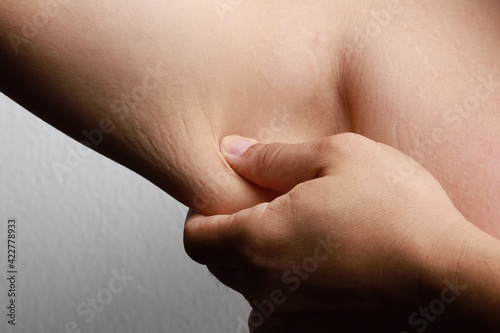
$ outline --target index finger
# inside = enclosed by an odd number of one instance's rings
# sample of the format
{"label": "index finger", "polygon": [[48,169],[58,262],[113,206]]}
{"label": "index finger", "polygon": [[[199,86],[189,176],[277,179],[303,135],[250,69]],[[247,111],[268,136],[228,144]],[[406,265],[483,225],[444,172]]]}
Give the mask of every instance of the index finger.
{"label": "index finger", "polygon": [[187,216],[184,231],[184,244],[186,252],[192,259],[201,264],[219,267],[226,267],[239,268],[240,256],[242,246],[244,246],[244,238],[253,222],[258,221],[267,207],[268,203],[263,203],[248,209],[243,210],[231,215],[223,215],[205,216],[190,210]]}

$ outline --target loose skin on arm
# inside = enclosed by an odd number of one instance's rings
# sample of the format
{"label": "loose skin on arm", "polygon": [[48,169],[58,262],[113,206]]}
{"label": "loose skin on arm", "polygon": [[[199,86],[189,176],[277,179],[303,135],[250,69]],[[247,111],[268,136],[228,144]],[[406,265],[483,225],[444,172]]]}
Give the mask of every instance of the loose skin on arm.
{"label": "loose skin on arm", "polygon": [[335,64],[339,58],[330,46],[339,42],[345,29],[339,24],[342,2],[324,11],[324,0],[310,3],[281,1],[270,3],[263,1],[250,1],[222,18],[211,1],[109,1],[55,1],[49,2],[3,1],[0,6],[0,90],[41,118],[79,141],[84,141],[94,149],[139,173],[187,205],[206,213],[228,213],[272,198],[276,195],[245,182],[232,171],[219,153],[219,140],[227,134],[238,133],[266,141],[299,142],[349,130],[348,121],[342,111],[336,89],[340,75]]}
{"label": "loose skin on arm", "polygon": [[[232,171],[219,153],[219,141],[224,135],[237,134],[263,141],[304,142],[347,131],[352,131],[396,148],[417,160],[437,178],[461,213],[470,221],[491,235],[500,238],[500,173],[499,169],[500,123],[500,3],[495,0],[484,0],[471,2],[399,0],[280,1],[247,0],[222,13],[211,1],[188,0],[135,2],[130,0],[103,2],[75,0],[57,2],[57,9],[45,9],[38,3],[6,0],[0,4],[0,89],[35,114],[77,139],[90,141],[85,134],[109,131],[98,145],[92,147],[145,177],[184,203],[205,213],[229,213],[276,196],[243,180]],[[393,179],[404,181],[410,171],[402,160],[402,166]]]}

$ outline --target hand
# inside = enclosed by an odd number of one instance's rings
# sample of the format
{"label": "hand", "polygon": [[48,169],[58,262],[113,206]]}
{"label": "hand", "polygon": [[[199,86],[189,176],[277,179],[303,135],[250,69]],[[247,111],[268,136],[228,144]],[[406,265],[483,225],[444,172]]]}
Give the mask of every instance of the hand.
{"label": "hand", "polygon": [[285,193],[277,199],[231,215],[206,217],[192,212],[188,217],[185,229],[185,244],[187,252],[194,260],[209,266],[210,271],[225,284],[243,294],[263,317],[281,316],[288,313],[359,309],[382,309],[388,304],[408,304],[418,299],[419,292],[429,290],[433,277],[451,271],[464,237],[473,235],[476,230],[455,208],[440,185],[425,169],[397,150],[355,134],[340,134],[316,142],[297,145],[246,143],[236,136],[223,139],[224,156],[233,169],[245,179],[262,187]]}

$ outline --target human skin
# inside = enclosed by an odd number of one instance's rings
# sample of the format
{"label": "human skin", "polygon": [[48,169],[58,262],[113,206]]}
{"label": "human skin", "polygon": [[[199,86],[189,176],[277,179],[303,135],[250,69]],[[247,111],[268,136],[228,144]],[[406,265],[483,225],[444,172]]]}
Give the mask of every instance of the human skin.
{"label": "human skin", "polygon": [[[215,10],[213,1],[151,1],[146,4],[128,0],[101,2],[74,0],[58,5],[45,24],[38,2],[3,1],[0,5],[0,90],[35,114],[78,140],[89,140],[81,132],[99,130],[102,120],[111,133],[105,134],[102,142],[91,147],[142,175],[187,205],[207,214],[230,213],[276,197],[277,193],[269,193],[241,179],[225,162],[218,148],[220,138],[235,133],[264,141],[303,142],[347,131],[353,131],[390,145],[415,158],[437,178],[462,214],[488,233],[500,238],[500,196],[497,189],[500,182],[498,121],[500,32],[499,2],[492,0],[473,1],[464,3],[449,0],[433,1],[306,1],[244,1],[221,14]],[[455,104],[462,104],[477,91],[481,97],[479,105],[471,111],[453,109]],[[34,29],[29,23],[36,19],[40,27]]]}
{"label": "human skin", "polygon": [[[4,1],[0,4],[1,60],[0,90],[43,119],[79,140],[89,140],[81,131],[100,130],[100,122],[106,118],[104,142],[92,147],[142,175],[187,205],[206,213],[233,212],[275,196],[245,182],[231,170],[220,154],[217,145],[223,136],[233,132],[292,142],[305,140],[347,130],[344,118],[334,110],[336,94],[332,92],[330,69],[334,73],[328,48],[343,30],[335,24],[323,27],[317,25],[315,18],[321,8],[312,8],[305,14],[301,4],[255,2],[243,5],[232,15],[221,21],[211,1],[155,1],[145,4],[134,1],[109,2],[73,1],[59,5],[59,12],[28,41],[22,39],[26,21],[41,13],[37,3],[12,1]],[[323,12],[323,21],[334,16]]]}
{"label": "human skin", "polygon": [[[464,320],[475,323],[474,332],[494,332],[493,327],[500,327],[498,312],[500,303],[500,241],[473,225],[454,207],[446,193],[436,179],[416,162],[395,149],[355,134],[342,134],[302,145],[245,143],[241,137],[230,136],[222,140],[223,154],[233,169],[246,179],[265,188],[286,193],[274,200],[230,215],[205,216],[195,213],[188,215],[185,230],[185,244],[188,254],[199,263],[209,266],[211,272],[227,285],[243,294],[256,310],[249,320],[249,326],[257,332],[279,332],[268,328],[268,324],[277,323],[283,332],[330,332],[334,329],[345,328],[352,332],[365,332],[387,328],[403,330],[443,329],[469,333],[471,327],[463,326]],[[393,183],[384,175],[396,172],[402,160],[414,166],[414,171],[404,182]],[[446,309],[435,310],[438,299]],[[414,311],[421,313],[408,322]],[[262,318],[268,318],[267,326],[262,325]],[[422,310],[424,304],[433,304]]]}
{"label": "human skin", "polygon": [[[219,142],[224,135],[236,133],[264,141],[299,142],[308,141],[347,131],[353,131],[387,144],[415,157],[442,185],[456,207],[469,221],[500,239],[499,210],[498,131],[500,28],[499,2],[492,0],[460,2],[450,0],[430,1],[402,1],[385,21],[378,24],[371,13],[391,9],[387,1],[243,1],[220,18],[211,1],[86,1],[78,0],[66,1],[50,19],[22,39],[27,22],[43,12],[37,2],[3,0],[0,8],[0,90],[38,116],[78,140],[89,140],[81,132],[100,129],[102,119],[110,119],[113,128],[94,149],[137,172],[187,205],[207,214],[232,213],[276,197],[278,193],[263,190],[244,180],[231,169],[219,151]],[[479,86],[480,105],[470,111],[453,108],[474,96]],[[407,164],[395,173],[396,184],[408,177]],[[132,95],[146,85],[146,95],[134,101]],[[375,27],[370,36],[358,33]],[[432,147],[423,150],[426,140],[431,140]]]}

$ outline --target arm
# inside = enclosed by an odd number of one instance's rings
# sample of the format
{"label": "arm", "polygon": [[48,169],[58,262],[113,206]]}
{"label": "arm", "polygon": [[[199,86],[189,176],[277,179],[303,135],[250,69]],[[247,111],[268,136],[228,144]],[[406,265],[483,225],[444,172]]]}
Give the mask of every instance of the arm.
{"label": "arm", "polygon": [[[244,152],[224,144],[226,159],[241,176],[264,187],[288,192],[275,200],[232,215],[207,217],[195,213],[187,218],[185,233],[186,250],[196,261],[209,266],[210,270],[225,283],[243,294],[258,313],[252,318],[265,317],[284,326],[300,327],[296,319],[314,318],[309,324],[320,321],[309,314],[328,313],[318,332],[328,331],[344,323],[348,328],[359,327],[360,331],[387,326],[409,332],[427,326],[434,329],[454,326],[460,318],[475,319],[475,325],[499,325],[497,314],[500,307],[500,242],[475,227],[457,211],[439,184],[426,170],[400,152],[357,135],[344,134],[308,144],[294,145],[274,144],[270,145],[254,144]],[[413,174],[403,182],[392,182],[392,177],[403,162],[414,168]],[[448,309],[439,321],[430,311],[441,312],[441,304]],[[310,331],[310,324],[303,331]]]}
{"label": "arm", "polygon": [[[219,131],[225,131],[225,124],[213,110],[228,111],[212,96],[219,96],[223,102],[225,91],[206,88],[233,84],[226,77],[214,75],[229,61],[217,52],[226,41],[222,35],[217,41],[207,37],[219,21],[211,3],[176,1],[151,1],[146,4],[135,1],[55,1],[1,1],[0,9],[0,90],[42,119],[74,138],[140,174],[185,204],[205,212],[227,212],[256,203],[266,196],[260,190],[234,177],[218,151]],[[61,179],[67,176],[63,164],[57,171]]]}
{"label": "arm", "polygon": [[365,7],[365,3],[309,1],[305,10],[304,3],[252,1],[231,4],[230,10],[220,13],[215,5],[221,2],[188,0],[138,2],[130,0],[119,1],[47,0],[53,7],[41,8],[38,2],[8,0],[0,3],[0,90],[38,116],[79,141],[83,140],[94,149],[142,175],[185,204],[205,213],[231,213],[269,199],[276,195],[240,179],[231,169],[219,151],[219,141],[223,136],[234,133],[270,140],[293,142],[307,141],[348,130],[349,119],[339,93],[345,70],[339,66],[352,66],[342,59],[342,43],[350,26],[358,19],[343,19],[351,6]]}

